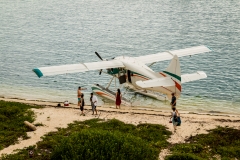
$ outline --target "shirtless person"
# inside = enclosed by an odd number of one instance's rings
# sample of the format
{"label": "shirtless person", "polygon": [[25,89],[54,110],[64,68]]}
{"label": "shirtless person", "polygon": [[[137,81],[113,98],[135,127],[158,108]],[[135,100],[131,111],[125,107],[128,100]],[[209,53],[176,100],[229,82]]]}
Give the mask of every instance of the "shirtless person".
{"label": "shirtless person", "polygon": [[85,90],[87,88],[83,88],[79,87],[77,92],[78,102],[78,106],[80,106],[81,102],[81,97],[82,93],[81,90]]}

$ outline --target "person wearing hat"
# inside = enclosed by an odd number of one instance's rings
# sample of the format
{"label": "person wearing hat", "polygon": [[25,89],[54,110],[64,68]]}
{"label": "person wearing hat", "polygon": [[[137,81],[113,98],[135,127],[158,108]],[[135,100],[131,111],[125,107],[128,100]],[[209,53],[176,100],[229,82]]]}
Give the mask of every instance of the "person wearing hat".
{"label": "person wearing hat", "polygon": [[170,103],[172,107],[172,108],[176,108],[176,98],[174,94],[175,93],[170,94],[172,95],[171,103]]}

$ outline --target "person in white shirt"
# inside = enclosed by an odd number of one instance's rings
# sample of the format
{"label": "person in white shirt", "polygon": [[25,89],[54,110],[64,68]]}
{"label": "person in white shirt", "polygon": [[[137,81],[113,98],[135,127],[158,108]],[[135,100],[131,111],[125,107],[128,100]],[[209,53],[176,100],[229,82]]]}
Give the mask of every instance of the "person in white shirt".
{"label": "person in white shirt", "polygon": [[94,93],[91,93],[90,100],[92,108],[93,114],[91,115],[94,115],[94,110],[96,113],[97,116],[97,108],[96,110],[98,100],[96,96],[94,95],[92,94]]}

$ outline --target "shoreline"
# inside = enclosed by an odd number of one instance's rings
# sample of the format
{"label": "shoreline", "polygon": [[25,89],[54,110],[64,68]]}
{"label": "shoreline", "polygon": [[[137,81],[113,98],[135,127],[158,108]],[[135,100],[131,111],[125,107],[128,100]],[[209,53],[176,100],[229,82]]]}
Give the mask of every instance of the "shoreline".
{"label": "shoreline", "polygon": [[[63,102],[51,101],[38,100],[34,100],[19,98],[10,98],[0,97],[0,100],[12,102],[18,102],[22,103],[35,105],[56,107],[59,102],[62,106],[62,108],[73,108],[78,109],[77,104],[73,103],[69,103],[69,106],[63,106]],[[234,113],[236,114],[231,113],[215,111],[201,112],[192,111],[182,110],[178,110],[182,113],[180,114],[191,114],[202,115],[217,116],[236,117],[240,117],[240,113]],[[169,109],[163,108],[159,108],[147,107],[145,108],[141,106],[134,106],[130,107],[121,105],[121,110],[137,111],[139,110],[143,111],[143,110],[147,111],[160,112],[167,112],[167,113],[171,112],[171,109],[169,104]],[[103,104],[102,106],[98,106],[98,108],[105,110],[109,108],[110,109],[115,109],[115,108],[114,104],[110,105],[111,104]],[[91,106],[87,104],[86,106]]]}
{"label": "shoreline", "polygon": [[[19,140],[19,142],[4,149],[0,151],[0,158],[2,154],[9,154],[14,153],[14,151],[18,149],[22,149],[29,146],[34,145],[39,141],[41,141],[41,137],[50,132],[57,131],[57,128],[66,128],[68,124],[72,123],[75,121],[82,121],[94,118],[98,118],[102,119],[106,121],[114,118],[119,120],[125,123],[136,125],[143,123],[159,124],[167,127],[168,130],[173,132],[171,136],[167,141],[172,144],[179,143],[184,143],[186,139],[192,136],[199,134],[204,134],[208,133],[208,130],[216,128],[218,126],[227,127],[231,127],[236,129],[240,129],[240,115],[234,115],[214,113],[208,114],[210,113],[204,114],[201,113],[185,112],[180,111],[179,110],[182,122],[181,126],[177,127],[177,132],[174,132],[172,123],[169,123],[171,110],[163,110],[148,108],[138,108],[126,107],[122,106],[121,109],[116,109],[115,106],[107,106],[97,107],[98,115],[92,115],[91,106],[85,106],[85,112],[86,116],[80,116],[80,111],[76,104],[71,104],[68,106],[57,107],[58,102],[52,102],[34,101],[19,99],[12,99],[0,98],[0,100],[11,102],[16,102],[28,104],[33,105],[43,106],[43,108],[37,109],[32,109],[35,114],[35,120],[32,124],[40,123],[44,126],[38,126],[36,131],[27,132],[29,139],[23,140]],[[171,152],[165,149],[161,151],[159,158],[164,157]]]}

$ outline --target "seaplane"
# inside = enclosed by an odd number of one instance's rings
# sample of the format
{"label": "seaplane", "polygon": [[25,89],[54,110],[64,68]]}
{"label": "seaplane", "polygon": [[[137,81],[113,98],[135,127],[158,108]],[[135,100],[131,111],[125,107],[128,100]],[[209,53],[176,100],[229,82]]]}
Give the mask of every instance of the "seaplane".
{"label": "seaplane", "polygon": [[[91,87],[93,92],[98,95],[114,101],[115,101],[115,92],[109,89],[109,85],[110,86],[114,78],[118,80],[120,85],[123,85],[129,89],[133,90],[134,92],[160,100],[171,100],[171,94],[175,93],[177,100],[180,96],[182,91],[182,84],[187,82],[199,80],[207,77],[206,73],[202,71],[198,71],[194,73],[181,75],[181,71],[179,57],[188,56],[209,52],[212,51],[207,47],[203,45],[177,50],[169,51],[153,54],[135,57],[121,56],[110,59],[103,59],[96,51],[95,53],[101,61],[96,62],[73,64],[54,66],[35,68],[32,71],[36,73],[39,78],[43,76],[51,76],[61,74],[81,72],[91,71],[95,70],[99,70],[99,76],[102,72],[112,76],[108,84],[105,88],[99,84],[93,84]],[[150,68],[154,63],[167,60],[171,60],[168,66],[165,70],[159,72],[155,72]],[[122,98],[122,104],[127,106],[131,106],[131,102],[127,98]]]}

